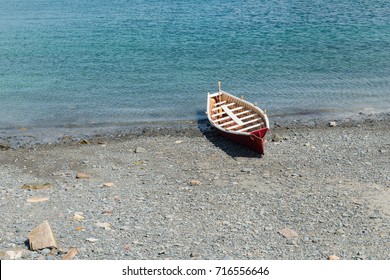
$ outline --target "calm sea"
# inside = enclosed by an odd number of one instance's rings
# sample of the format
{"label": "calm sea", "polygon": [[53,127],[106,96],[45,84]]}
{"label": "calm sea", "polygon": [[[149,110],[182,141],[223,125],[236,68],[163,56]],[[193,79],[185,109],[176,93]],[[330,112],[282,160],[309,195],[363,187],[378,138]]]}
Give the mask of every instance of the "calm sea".
{"label": "calm sea", "polygon": [[39,128],[104,126],[113,127],[142,122],[169,120],[194,120],[204,117],[207,92],[215,92],[220,78],[224,90],[258,103],[259,107],[267,109],[270,119],[274,117],[298,115],[390,110],[390,1],[382,0],[179,0],[0,0],[0,132],[21,127],[30,129]]}

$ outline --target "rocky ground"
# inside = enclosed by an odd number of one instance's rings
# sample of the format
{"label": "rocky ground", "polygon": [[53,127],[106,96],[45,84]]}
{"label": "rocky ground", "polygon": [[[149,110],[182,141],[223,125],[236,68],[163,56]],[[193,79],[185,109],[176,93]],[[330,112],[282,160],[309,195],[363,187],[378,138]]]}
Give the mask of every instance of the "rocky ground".
{"label": "rocky ground", "polygon": [[[108,138],[98,137],[81,141],[70,138],[56,144],[34,145],[16,148],[5,143],[0,144],[0,259],[103,259],[107,260],[124,259],[324,259],[332,258],[349,259],[390,259],[390,121],[387,115],[374,118],[366,117],[360,121],[341,120],[332,128],[327,123],[307,125],[291,124],[274,124],[266,145],[266,154],[262,157],[219,136],[214,130],[197,126],[175,132],[157,129]],[[50,245],[39,248],[32,248],[33,230],[45,221],[51,226],[51,232],[38,234],[39,239],[48,235]]]}

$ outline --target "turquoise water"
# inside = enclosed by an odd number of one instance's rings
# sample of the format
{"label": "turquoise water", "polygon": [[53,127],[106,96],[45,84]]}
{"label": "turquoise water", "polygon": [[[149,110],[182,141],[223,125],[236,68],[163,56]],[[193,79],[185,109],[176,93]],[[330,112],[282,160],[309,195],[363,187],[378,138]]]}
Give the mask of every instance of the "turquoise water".
{"label": "turquoise water", "polygon": [[203,118],[207,92],[216,91],[218,79],[222,80],[222,89],[236,95],[242,95],[266,109],[270,117],[308,114],[390,110],[390,1],[382,0],[295,0],[264,1],[244,0],[148,0],[0,0],[0,131],[19,127],[38,128],[130,125],[136,122],[168,120],[193,120]]}

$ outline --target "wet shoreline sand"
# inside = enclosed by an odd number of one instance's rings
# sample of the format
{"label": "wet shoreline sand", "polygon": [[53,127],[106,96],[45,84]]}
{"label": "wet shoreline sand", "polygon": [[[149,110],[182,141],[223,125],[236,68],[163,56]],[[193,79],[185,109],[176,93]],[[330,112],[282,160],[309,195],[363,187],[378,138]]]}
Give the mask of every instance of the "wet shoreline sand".
{"label": "wet shoreline sand", "polygon": [[[142,128],[137,132],[100,135],[85,139],[81,137],[65,138],[54,144],[23,145],[0,151],[0,210],[2,217],[0,243],[1,258],[10,258],[3,252],[20,250],[22,259],[61,259],[73,246],[78,249],[74,259],[326,259],[333,255],[343,259],[390,259],[388,245],[390,241],[390,170],[390,116],[386,114],[373,115],[361,115],[359,120],[339,119],[335,127],[329,127],[327,121],[291,121],[273,122],[265,148],[266,154],[262,157],[221,137],[204,122],[188,122],[179,126]],[[60,248],[56,250],[32,250],[26,245],[29,233],[45,220],[49,221]],[[52,188],[38,190],[21,188],[25,185],[38,185],[50,183]],[[87,173],[89,178],[79,179],[77,173]],[[46,198],[40,202],[31,198]]]}

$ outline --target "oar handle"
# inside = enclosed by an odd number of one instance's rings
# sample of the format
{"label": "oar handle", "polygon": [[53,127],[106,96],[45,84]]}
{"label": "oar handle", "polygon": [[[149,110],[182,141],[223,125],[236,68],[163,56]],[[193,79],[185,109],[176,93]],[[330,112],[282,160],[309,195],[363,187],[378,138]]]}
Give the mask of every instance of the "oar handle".
{"label": "oar handle", "polygon": [[218,80],[218,90],[220,93],[221,89],[221,82],[222,81]]}

